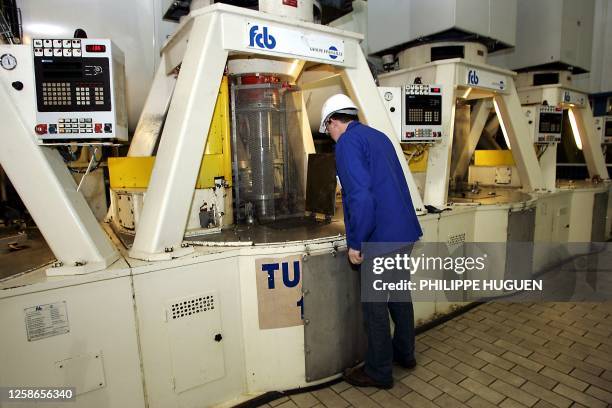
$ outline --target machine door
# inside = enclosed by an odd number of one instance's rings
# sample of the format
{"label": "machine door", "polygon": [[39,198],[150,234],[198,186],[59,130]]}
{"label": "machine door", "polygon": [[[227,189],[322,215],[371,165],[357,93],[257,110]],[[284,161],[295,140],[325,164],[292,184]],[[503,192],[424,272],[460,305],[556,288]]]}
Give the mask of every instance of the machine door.
{"label": "machine door", "polygon": [[606,224],[605,220],[606,220],[608,205],[608,192],[595,193],[594,197],[594,205],[593,209],[591,241],[594,242],[606,242],[606,230],[605,232]]}
{"label": "machine door", "polygon": [[533,264],[533,243],[535,232],[535,217],[536,213],[533,208],[527,208],[517,211],[511,211],[508,220],[506,263],[506,279],[527,279],[531,276]]}
{"label": "machine door", "polygon": [[366,347],[366,338],[363,324],[360,297],[360,272],[351,269],[345,251],[334,254],[330,253],[308,257],[303,263],[304,272],[303,279],[303,299],[305,344],[306,354],[305,363],[306,381],[311,382],[340,373],[346,368],[351,367],[364,359]]}

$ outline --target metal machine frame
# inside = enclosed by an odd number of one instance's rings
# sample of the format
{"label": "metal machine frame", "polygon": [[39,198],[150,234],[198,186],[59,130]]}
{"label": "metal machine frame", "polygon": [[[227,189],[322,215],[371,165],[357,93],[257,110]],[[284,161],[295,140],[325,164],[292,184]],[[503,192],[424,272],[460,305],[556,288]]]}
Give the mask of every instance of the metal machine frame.
{"label": "metal machine frame", "polygon": [[[579,134],[588,171],[591,178],[599,177],[603,180],[609,180],[609,175],[606,167],[604,155],[600,146],[600,141],[595,133],[594,118],[589,104],[587,95],[581,91],[563,84],[552,84],[554,85],[528,86],[517,89],[522,105],[541,104],[545,101],[552,106],[559,106],[565,109],[569,109],[574,118]],[[546,188],[552,191],[556,189],[557,144],[555,143],[546,150],[540,159],[540,164]]]}
{"label": "metal machine frame", "polygon": [[472,115],[471,126],[468,139],[458,157],[457,163],[453,164],[453,175],[458,168],[466,170],[486,123],[492,101],[496,108],[501,125],[505,129],[525,192],[534,192],[544,189],[541,171],[530,139],[521,136],[529,133],[528,128],[514,84],[516,73],[486,64],[456,58],[433,62],[392,72],[380,76],[381,83],[387,86],[399,86],[414,81],[417,77],[424,83],[434,83],[443,86],[445,90],[442,101],[442,123],[444,135],[441,141],[430,146],[423,200],[426,204],[437,206],[446,206],[448,201],[448,189],[451,172],[451,157],[455,120],[456,102],[461,99],[466,100],[478,99]]}
{"label": "metal machine frame", "polygon": [[[161,137],[140,224],[130,253],[131,257],[146,260],[169,259],[190,253],[194,250],[182,244],[191,195],[206,141],[206,136],[213,113],[215,98],[228,56],[239,54],[251,54],[295,60],[297,70],[301,67],[300,61],[330,64],[338,68],[344,84],[360,108],[365,121],[390,136],[394,131],[372,78],[367,62],[358,42],[363,38],[359,35],[311,23],[289,21],[285,19],[223,4],[217,4],[192,13],[179,27],[176,33],[162,50],[162,61],[144,110],[129,155],[146,155],[155,144],[157,137]],[[270,49],[248,47],[247,26],[252,21],[287,30],[297,30],[305,37],[320,35],[333,36],[344,41],[345,53],[343,62],[309,56],[283,54]],[[164,111],[167,105],[168,111],[163,132],[152,133],[140,131],[147,127],[147,120]],[[423,208],[417,188],[405,161],[400,159],[416,208]],[[391,136],[399,158],[403,157],[400,144]],[[180,72],[173,88],[171,79],[180,65]]]}
{"label": "metal machine frame", "polygon": [[118,252],[98,222],[82,194],[78,190],[74,180],[58,152],[52,148],[39,146],[38,139],[34,133],[35,101],[32,87],[25,87],[21,90],[10,85],[14,82],[30,83],[34,79],[31,47],[23,45],[0,46],[2,50],[17,56],[18,66],[13,71],[5,71],[0,81],[0,109],[2,120],[2,132],[8,136],[3,139],[4,145],[0,152],[0,162],[57,259],[57,263],[47,271],[47,275],[67,275],[88,273],[105,269],[119,258]]}

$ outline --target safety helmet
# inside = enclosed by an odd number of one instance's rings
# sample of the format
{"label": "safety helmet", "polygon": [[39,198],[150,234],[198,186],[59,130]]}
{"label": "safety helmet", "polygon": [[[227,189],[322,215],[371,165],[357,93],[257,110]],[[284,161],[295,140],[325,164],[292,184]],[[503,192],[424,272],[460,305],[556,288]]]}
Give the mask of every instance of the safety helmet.
{"label": "safety helmet", "polygon": [[321,121],[319,131],[321,133],[326,133],[326,124],[332,114],[337,113],[343,113],[357,116],[358,108],[354,103],[347,95],[343,94],[335,94],[326,100],[322,107],[321,116]]}

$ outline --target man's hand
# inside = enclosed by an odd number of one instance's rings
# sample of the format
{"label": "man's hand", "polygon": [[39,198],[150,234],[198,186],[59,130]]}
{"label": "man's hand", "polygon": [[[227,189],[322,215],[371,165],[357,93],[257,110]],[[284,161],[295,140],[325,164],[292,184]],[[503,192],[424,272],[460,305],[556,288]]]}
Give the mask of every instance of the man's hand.
{"label": "man's hand", "polygon": [[363,262],[363,256],[362,256],[360,251],[350,248],[348,250],[348,254],[349,260],[352,264],[359,265]]}

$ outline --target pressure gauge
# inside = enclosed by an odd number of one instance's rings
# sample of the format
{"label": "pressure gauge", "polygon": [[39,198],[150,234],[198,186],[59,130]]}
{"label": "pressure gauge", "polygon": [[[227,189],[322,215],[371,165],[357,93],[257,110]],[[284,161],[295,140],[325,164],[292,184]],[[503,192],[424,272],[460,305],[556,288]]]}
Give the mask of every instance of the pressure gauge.
{"label": "pressure gauge", "polygon": [[1,56],[0,57],[0,66],[6,70],[12,70],[16,68],[17,64],[17,59],[11,54],[6,53]]}
{"label": "pressure gauge", "polygon": [[384,95],[384,99],[387,101],[391,101],[393,99],[393,95],[392,92],[387,91]]}

